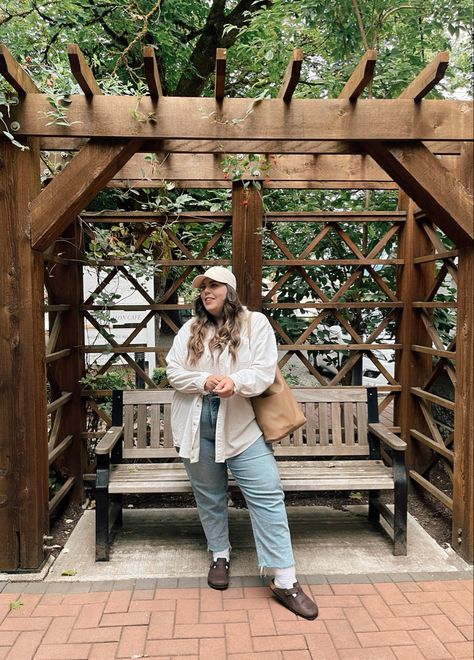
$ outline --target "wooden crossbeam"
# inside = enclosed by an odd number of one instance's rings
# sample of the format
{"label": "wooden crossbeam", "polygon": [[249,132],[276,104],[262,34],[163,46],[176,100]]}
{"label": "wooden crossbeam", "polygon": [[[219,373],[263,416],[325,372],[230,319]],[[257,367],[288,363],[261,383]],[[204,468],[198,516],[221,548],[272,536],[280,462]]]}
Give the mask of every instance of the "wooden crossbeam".
{"label": "wooden crossbeam", "polygon": [[86,97],[90,98],[95,95],[101,95],[102,93],[91,70],[88,65],[83,54],[80,49],[76,44],[67,44],[67,53],[72,74],[84,93]]}
{"label": "wooden crossbeam", "polygon": [[214,96],[216,101],[220,102],[224,99],[225,86],[226,64],[226,56],[227,52],[225,48],[216,48],[215,75],[215,85]]}
{"label": "wooden crossbeam", "polygon": [[96,195],[113,175],[119,170],[136,151],[140,144],[140,139],[133,140],[117,140],[112,144],[103,143],[92,139],[33,201],[31,208],[31,239],[33,249],[43,251],[51,244]]}
{"label": "wooden crossbeam", "polygon": [[[260,176],[248,175],[248,179],[262,179],[265,172],[265,186],[272,182],[310,181],[351,182],[370,181],[384,183],[391,181],[390,176],[367,155],[340,155],[336,156],[324,155],[313,156],[285,155],[271,161],[269,168],[265,161],[261,162]],[[170,154],[166,159],[163,154],[157,153],[157,159],[160,164],[158,170],[143,154],[136,154],[111,180],[111,185],[118,185],[121,180],[127,184],[131,181],[140,181],[141,187],[149,187],[155,179],[162,185],[163,180],[183,181],[196,182],[204,181],[208,182],[219,181],[230,183],[225,176],[222,167],[224,156],[209,154]],[[260,162],[256,161],[257,170]]]}
{"label": "wooden crossbeam", "polygon": [[437,55],[432,62],[427,65],[398,97],[400,99],[412,99],[417,102],[421,101],[436,85],[444,76],[449,63],[449,52],[442,52]]}
{"label": "wooden crossbeam", "polygon": [[338,96],[341,99],[348,99],[351,101],[356,101],[363,91],[369,84],[372,80],[375,68],[377,56],[375,50],[367,50],[342,90]]}
{"label": "wooden crossbeam", "polygon": [[145,75],[148,88],[150,93],[150,97],[154,100],[158,99],[163,95],[159,73],[154,50],[152,46],[148,45],[145,45],[142,51],[144,62]]}
{"label": "wooden crossbeam", "polygon": [[366,142],[365,146],[368,152],[374,159],[427,214],[458,246],[472,243],[474,238],[473,205],[472,197],[456,177],[440,163],[438,159],[420,142],[403,143],[399,145],[377,142]]}
{"label": "wooden crossbeam", "polygon": [[19,95],[23,96],[29,93],[39,93],[40,91],[30,77],[21,66],[13,57],[6,46],[0,44],[0,73],[15,90]]}
{"label": "wooden crossbeam", "polygon": [[[146,141],[138,151],[148,153],[156,152],[175,153],[256,153],[334,155],[348,155],[365,153],[363,147],[357,143],[344,141],[324,141],[306,140],[302,141],[288,140],[284,141],[270,140],[204,140],[156,139]],[[86,138],[50,137],[40,138],[40,149],[47,151],[77,151],[88,142]],[[462,142],[450,141],[428,141],[424,144],[436,155],[457,155],[461,153]]]}
{"label": "wooden crossbeam", "polygon": [[[95,97],[93,107],[83,95],[71,95],[67,110],[68,125],[64,126],[46,120],[45,115],[51,108],[45,94],[28,94],[11,112],[12,119],[20,124],[17,136],[53,136],[86,137],[199,139],[252,141],[325,140],[363,141],[368,140],[455,140],[468,141],[473,139],[473,123],[472,102],[456,100],[424,100],[422,111],[410,100],[360,99],[355,107],[345,99],[295,99],[289,104],[282,104],[279,99],[265,99],[255,106],[253,99],[237,98],[226,98],[222,114],[216,110],[215,98],[175,97],[163,97],[158,104],[148,97],[112,96],[104,95]],[[137,112],[145,120],[137,122]],[[280,153],[276,147],[273,153]]]}
{"label": "wooden crossbeam", "polygon": [[277,97],[283,99],[286,103],[290,102],[294,91],[299,81],[303,57],[303,51],[299,49],[294,49],[286,70],[283,81]]}

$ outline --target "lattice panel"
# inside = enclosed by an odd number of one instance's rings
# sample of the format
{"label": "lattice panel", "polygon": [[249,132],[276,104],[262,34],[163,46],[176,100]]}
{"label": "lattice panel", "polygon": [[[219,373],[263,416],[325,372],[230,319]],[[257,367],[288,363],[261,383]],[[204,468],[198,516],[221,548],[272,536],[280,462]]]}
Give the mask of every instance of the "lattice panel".
{"label": "lattice panel", "polygon": [[456,382],[456,333],[457,263],[457,251],[450,240],[430,221],[424,216],[420,216],[421,225],[432,247],[432,254],[414,259],[416,263],[421,264],[434,261],[433,282],[423,301],[414,302],[414,312],[421,321],[429,339],[426,346],[412,345],[412,350],[418,353],[430,355],[432,359],[431,371],[420,388],[411,388],[424,422],[423,432],[415,428],[410,429],[411,441],[422,447],[433,450],[420,469],[410,471],[411,477],[446,506],[452,510],[452,490],[448,493],[439,489],[431,479],[432,468],[437,464],[441,465],[451,482],[453,477],[454,405]]}
{"label": "lattice panel", "polygon": [[[92,388],[86,388],[83,392],[89,411],[88,427],[85,436],[90,439],[101,437],[105,427],[110,425],[110,387],[122,386],[156,388],[166,385],[166,378],[156,383],[151,372],[145,368],[144,358],[145,354],[155,354],[157,366],[164,366],[164,356],[170,348],[172,338],[183,321],[183,316],[191,313],[192,304],[183,304],[183,297],[188,297],[189,280],[212,265],[231,265],[231,238],[229,214],[185,214],[179,221],[157,219],[153,224],[132,227],[133,254],[143,254],[158,226],[160,238],[166,242],[166,250],[161,250],[156,262],[157,277],[154,283],[154,292],[145,286],[125,258],[105,257],[94,264],[102,269],[102,278],[81,306],[85,324],[94,329],[101,340],[100,344],[84,345],[84,354],[91,356],[101,355],[101,362],[88,371]],[[104,313],[125,315],[133,313],[142,317],[127,324],[127,336],[118,341],[102,318]],[[124,299],[119,298],[105,308],[99,301],[100,294],[117,291],[119,278],[133,290],[135,299],[138,295],[140,300],[131,305]],[[159,324],[160,330],[155,332],[155,345],[146,345],[138,339],[152,322]],[[94,223],[88,221],[83,229],[92,241],[96,235]],[[117,378],[127,380],[126,384],[116,383]],[[91,256],[84,254],[84,261]]]}
{"label": "lattice panel", "polygon": [[[379,407],[388,418],[391,414],[394,394],[401,389],[395,378],[393,366],[383,357],[392,356],[401,347],[393,342],[396,310],[403,306],[395,291],[396,270],[404,261],[396,256],[398,233],[405,216],[384,217],[383,213],[354,214],[346,213],[338,217],[336,212],[326,223],[311,222],[302,216],[295,222],[293,215],[274,219],[266,226],[263,263],[268,289],[263,298],[264,307],[275,330],[281,349],[287,349],[280,360],[280,367],[284,366],[295,356],[315,379],[315,384],[328,385],[349,384],[354,366],[363,359],[363,368],[387,382],[380,388],[387,393]],[[340,329],[339,335],[327,331],[336,327]]]}

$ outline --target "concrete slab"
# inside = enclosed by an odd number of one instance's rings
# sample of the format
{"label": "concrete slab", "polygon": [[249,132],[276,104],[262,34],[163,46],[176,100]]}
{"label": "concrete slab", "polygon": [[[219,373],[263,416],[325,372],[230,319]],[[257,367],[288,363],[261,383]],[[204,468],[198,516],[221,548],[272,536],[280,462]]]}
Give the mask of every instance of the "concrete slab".
{"label": "concrete slab", "polygon": [[[209,557],[196,509],[164,509],[124,510],[124,528],[115,537],[109,562],[94,562],[94,533],[95,511],[86,511],[46,577],[46,581],[111,580],[141,578],[170,578],[201,577],[206,574]],[[469,570],[469,565],[449,549],[442,549],[410,515],[408,526],[408,557],[393,557],[391,540],[383,530],[368,523],[366,516],[366,507],[357,505],[342,511],[324,507],[289,507],[288,512],[298,573],[315,575],[437,572]],[[237,576],[259,575],[251,527],[247,510],[229,509],[232,548],[232,575]],[[75,575],[67,576],[62,573],[75,571]]]}

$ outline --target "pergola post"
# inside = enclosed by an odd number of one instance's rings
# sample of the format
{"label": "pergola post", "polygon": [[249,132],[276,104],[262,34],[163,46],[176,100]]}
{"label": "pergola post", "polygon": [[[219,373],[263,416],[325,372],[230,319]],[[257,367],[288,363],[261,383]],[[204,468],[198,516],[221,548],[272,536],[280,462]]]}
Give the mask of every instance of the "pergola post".
{"label": "pergola post", "polygon": [[85,426],[85,410],[81,403],[80,391],[81,385],[80,380],[84,374],[84,357],[79,347],[84,344],[84,327],[80,310],[80,306],[83,299],[83,270],[80,257],[80,236],[77,223],[73,222],[63,233],[61,239],[54,244],[53,255],[60,256],[60,262],[52,262],[47,283],[50,305],[64,306],[64,311],[52,311],[49,315],[49,327],[52,328],[58,313],[61,314],[60,323],[60,330],[53,350],[59,358],[62,351],[68,351],[65,355],[48,364],[48,377],[53,381],[57,398],[64,392],[72,393],[71,397],[64,407],[55,412],[61,416],[53,439],[50,435],[50,452],[71,435],[72,439],[66,450],[59,455],[56,465],[64,476],[74,479],[73,496],[77,503],[83,503],[83,475],[87,459],[86,445],[81,438],[81,431]]}
{"label": "pergola post", "polygon": [[45,341],[43,315],[43,254],[31,250],[29,204],[40,191],[40,165],[38,140],[28,140],[29,151],[22,151],[5,139],[0,139],[0,216],[2,220],[0,238],[0,460],[0,526],[2,541],[0,545],[0,572],[39,568],[44,560],[43,538],[48,529],[48,464],[45,368]]}
{"label": "pergola post", "polygon": [[[459,246],[458,265],[457,330],[456,353],[456,382],[454,445],[453,496],[453,522],[452,547],[467,561],[474,561],[474,505],[473,501],[474,481],[474,305],[474,243]],[[460,178],[467,190],[473,192],[473,143],[465,143],[460,160]]]}
{"label": "pergola post", "polygon": [[433,263],[415,264],[413,258],[431,253],[433,249],[428,237],[414,217],[415,204],[405,193],[400,192],[399,209],[407,212],[406,220],[400,233],[398,256],[404,259],[404,265],[397,279],[397,298],[404,301],[404,306],[398,316],[396,343],[402,344],[402,349],[396,354],[396,377],[401,386],[401,392],[395,406],[395,425],[401,426],[401,437],[408,444],[407,465],[418,472],[423,472],[432,452],[420,443],[413,442],[410,435],[411,428],[424,432],[428,430],[423,416],[410,390],[413,387],[422,387],[432,371],[432,359],[430,355],[411,351],[411,345],[431,346],[431,340],[423,323],[413,307],[411,302],[423,300],[430,289],[433,278]]}
{"label": "pergola post", "polygon": [[262,303],[262,243],[263,221],[263,204],[261,192],[251,184],[247,186],[240,182],[234,182],[232,190],[232,268],[238,282],[238,293],[242,303],[255,311],[260,311]]}

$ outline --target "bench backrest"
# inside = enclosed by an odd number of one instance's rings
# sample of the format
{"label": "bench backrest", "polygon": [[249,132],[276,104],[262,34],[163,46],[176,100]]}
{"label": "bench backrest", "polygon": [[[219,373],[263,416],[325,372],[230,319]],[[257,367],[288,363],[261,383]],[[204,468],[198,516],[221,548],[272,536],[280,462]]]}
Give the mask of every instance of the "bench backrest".
{"label": "bench backrest", "polygon": [[[284,438],[274,445],[276,456],[314,457],[341,456],[360,456],[369,454],[367,431],[368,416],[367,389],[362,387],[293,388],[293,392],[307,419],[307,423],[293,434]],[[156,390],[123,390],[123,414],[124,434],[123,457],[132,459],[177,457],[173,445],[171,431],[171,406],[173,390]]]}

